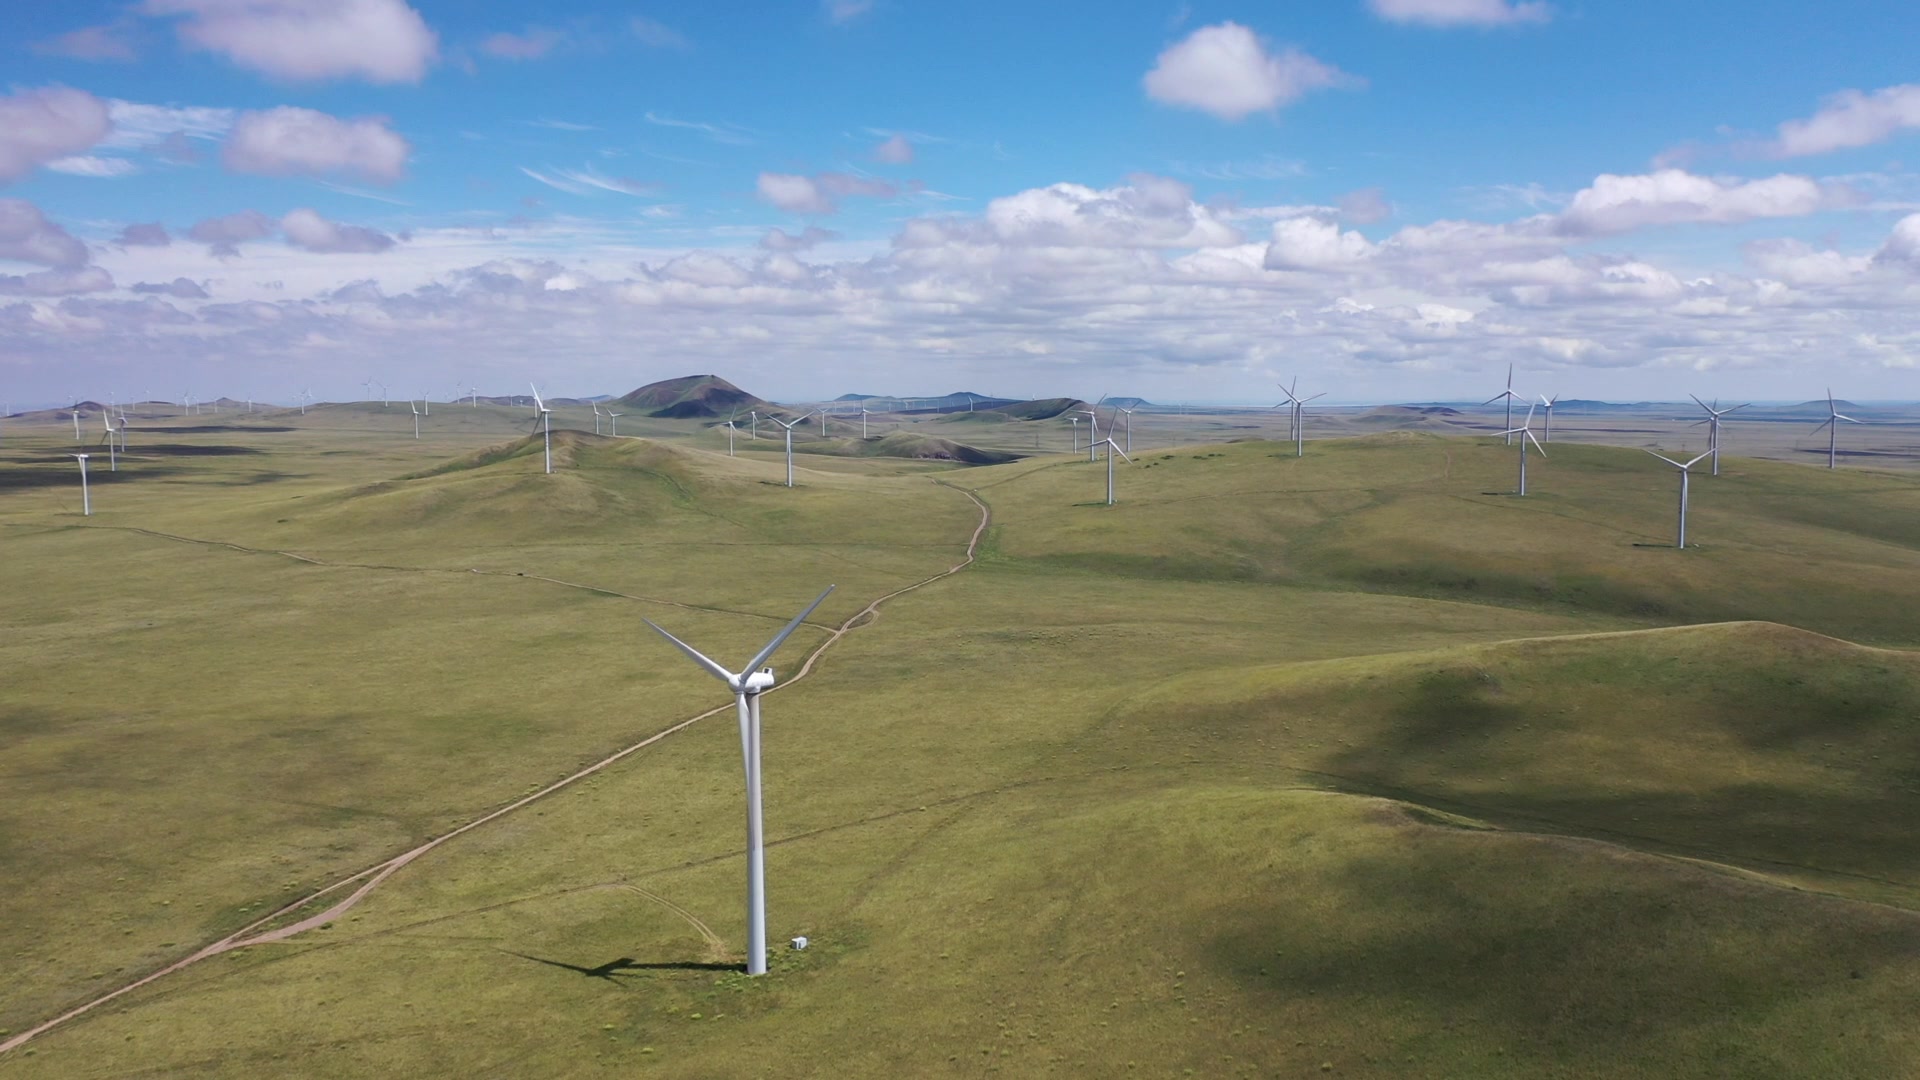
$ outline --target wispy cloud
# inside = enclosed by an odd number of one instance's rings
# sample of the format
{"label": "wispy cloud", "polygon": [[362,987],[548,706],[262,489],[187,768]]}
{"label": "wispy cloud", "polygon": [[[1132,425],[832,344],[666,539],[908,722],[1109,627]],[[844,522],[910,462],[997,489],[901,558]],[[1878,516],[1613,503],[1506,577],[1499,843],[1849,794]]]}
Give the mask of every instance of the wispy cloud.
{"label": "wispy cloud", "polygon": [[629,27],[634,37],[644,44],[657,48],[668,48],[687,51],[692,45],[687,38],[677,31],[653,19],[642,16],[635,16],[629,20]]}
{"label": "wispy cloud", "polygon": [[322,180],[319,185],[331,191],[358,198],[375,201],[397,206],[412,207],[413,203],[383,194],[343,184]]}
{"label": "wispy cloud", "polygon": [[749,130],[733,124],[718,124],[678,119],[648,111],[642,115],[646,122],[658,126],[696,131],[713,141],[729,145],[750,145],[754,141]]}
{"label": "wispy cloud", "polygon": [[523,122],[530,126],[572,132],[585,132],[600,130],[596,126],[563,120],[546,118]]}
{"label": "wispy cloud", "polygon": [[135,163],[123,158],[88,156],[72,156],[47,162],[44,167],[50,170],[70,175],[100,178],[111,178],[129,175],[139,171]]}
{"label": "wispy cloud", "polygon": [[875,5],[876,0],[822,0],[822,11],[831,23],[843,24],[869,12]]}
{"label": "wispy cloud", "polygon": [[1306,175],[1309,170],[1300,162],[1269,156],[1255,161],[1188,162],[1176,161],[1169,163],[1169,170],[1177,175],[1220,181],[1266,181],[1290,179]]}
{"label": "wispy cloud", "polygon": [[609,177],[590,167],[583,169],[552,169],[545,173],[524,167],[520,169],[525,175],[545,185],[571,194],[588,195],[598,191],[612,192],[638,197],[649,197],[658,193],[658,186],[626,178]]}

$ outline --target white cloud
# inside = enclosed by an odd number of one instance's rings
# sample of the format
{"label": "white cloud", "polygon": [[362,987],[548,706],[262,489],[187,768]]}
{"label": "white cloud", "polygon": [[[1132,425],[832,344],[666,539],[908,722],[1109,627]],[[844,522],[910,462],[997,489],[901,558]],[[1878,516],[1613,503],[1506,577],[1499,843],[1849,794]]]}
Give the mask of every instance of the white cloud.
{"label": "white cloud", "polygon": [[1902,264],[1914,270],[1920,270],[1920,213],[1908,215],[1897,222],[1886,241],[1874,258],[1876,262]]}
{"label": "white cloud", "polygon": [[771,251],[789,253],[809,250],[821,243],[837,238],[839,234],[833,231],[813,226],[809,226],[797,235],[789,234],[777,227],[769,230],[760,241],[760,247]]}
{"label": "white cloud", "polygon": [[543,172],[521,167],[521,172],[547,186],[576,195],[591,194],[596,191],[608,191],[639,197],[649,197],[658,194],[658,186],[634,179],[610,177],[590,167],[582,169],[553,169]]}
{"label": "white cloud", "polygon": [[212,140],[224,136],[231,127],[236,113],[234,109],[193,106],[161,105],[138,103],[111,98],[107,104],[112,131],[100,145],[104,148],[125,150],[149,147],[176,133],[192,138]]}
{"label": "white cloud", "polygon": [[1756,180],[1723,180],[1695,175],[1676,168],[1640,175],[1602,174],[1588,188],[1576,193],[1558,219],[1560,230],[1575,235],[1618,233],[1650,226],[1696,223],[1728,224],[1765,218],[1799,216],[1858,203],[1857,195],[1842,186],[1819,183],[1805,176],[1783,174]]}
{"label": "white cloud", "polygon": [[48,170],[71,175],[98,178],[110,178],[130,175],[140,170],[134,163],[124,158],[113,158],[94,156],[76,156],[49,161],[45,166]]}
{"label": "white cloud", "polygon": [[240,113],[222,150],[224,163],[233,171],[274,176],[350,173],[379,183],[392,183],[402,177],[411,149],[406,140],[391,130],[383,118],[362,118],[344,121],[314,110],[285,106],[263,111]]}
{"label": "white cloud", "polygon": [[629,29],[635,37],[644,44],[657,48],[667,48],[686,50],[691,48],[691,44],[687,38],[677,31],[653,19],[642,16],[634,16],[629,21]]}
{"label": "white cloud", "polygon": [[983,223],[994,242],[1034,246],[1166,249],[1220,247],[1241,243],[1243,235],[1210,208],[1194,203],[1189,185],[1163,177],[1137,173],[1124,186],[1101,190],[1073,184],[1056,184],[992,200],[986,209]]}
{"label": "white cloud", "polygon": [[396,242],[391,236],[374,229],[329,221],[310,208],[298,208],[281,218],[280,226],[290,244],[303,250],[319,253],[379,253],[392,248]]}
{"label": "white cloud", "polygon": [[136,59],[134,50],[125,37],[125,26],[110,24],[82,28],[36,43],[33,47],[37,53],[90,61],[130,61]]}
{"label": "white cloud", "polygon": [[867,13],[874,7],[876,0],[821,0],[821,8],[828,20],[836,24],[844,23]]}
{"label": "white cloud", "polygon": [[1812,117],[1787,121],[1778,126],[1777,139],[1768,147],[1776,156],[1787,157],[1819,154],[1880,143],[1906,129],[1920,128],[1920,84],[1903,84],[1883,88],[1868,94],[1851,88],[1834,95]]}
{"label": "white cloud", "polygon": [[202,283],[197,283],[185,277],[176,277],[171,283],[151,283],[141,282],[130,286],[130,291],[137,294],[167,296],[178,299],[209,299],[210,295]]}
{"label": "white cloud", "polygon": [[509,60],[530,60],[543,58],[564,40],[564,36],[559,30],[531,25],[523,34],[499,32],[486,36],[479,44],[480,51],[497,58]]}
{"label": "white cloud", "polygon": [[1274,53],[1248,27],[1227,21],[1219,25],[1203,27],[1163,51],[1142,81],[1148,96],[1163,103],[1197,109],[1229,121],[1238,121],[1253,113],[1274,110],[1311,90],[1350,84],[1356,80],[1335,68],[1293,47]]}
{"label": "white cloud", "polygon": [[1512,0],[1368,0],[1370,9],[1379,17],[1389,21],[1437,26],[1493,26],[1523,23],[1543,23],[1551,19],[1551,9],[1547,3],[1534,0],[1519,2]]}
{"label": "white cloud", "polygon": [[1352,266],[1375,255],[1376,247],[1362,235],[1353,231],[1341,232],[1334,223],[1313,217],[1300,217],[1274,222],[1272,236],[1263,258],[1263,266],[1270,270],[1326,270]]}
{"label": "white cloud", "polygon": [[402,0],[144,0],[139,10],[148,15],[182,18],[176,30],[186,44],[223,55],[240,66],[274,77],[295,80],[318,80],[355,77],[379,84],[420,82],[437,53],[437,37],[417,11]]}
{"label": "white cloud", "polygon": [[203,220],[193,225],[187,232],[189,239],[208,244],[211,254],[224,258],[239,256],[239,243],[265,238],[274,231],[273,220],[256,210],[245,210],[233,214]]}
{"label": "white cloud", "polygon": [[1816,249],[1802,241],[1790,239],[1759,240],[1748,244],[1743,249],[1746,260],[1760,272],[1790,285],[1825,285],[1845,283],[1870,268],[1872,261],[1870,256],[1849,256],[1837,251]]}
{"label": "white cloud", "polygon": [[0,275],[0,295],[12,295],[42,297],[57,297],[112,290],[116,286],[108,271],[96,266],[87,266],[74,269],[40,271],[20,276]]}
{"label": "white cloud", "polygon": [[882,163],[898,165],[911,164],[915,158],[915,150],[913,144],[904,135],[896,133],[874,148],[873,157]]}
{"label": "white cloud", "polygon": [[84,91],[56,86],[24,91],[0,98],[0,184],[19,180],[38,166],[90,149],[108,135],[110,124],[106,103]]}
{"label": "white cloud", "polygon": [[165,247],[171,245],[171,237],[163,224],[156,222],[126,225],[113,243],[123,246]]}
{"label": "white cloud", "polygon": [[1387,201],[1381,188],[1371,187],[1350,192],[1339,199],[1339,210],[1342,218],[1357,224],[1375,224],[1393,215],[1394,209],[1391,203]]}
{"label": "white cloud", "polygon": [[728,145],[749,145],[752,141],[749,133],[735,125],[682,120],[649,111],[642,114],[647,123],[657,126],[697,131],[712,141]]}
{"label": "white cloud", "polygon": [[60,226],[50,221],[35,204],[20,199],[0,199],[0,259],[30,263],[57,269],[74,269],[85,265],[90,260],[86,246]]}
{"label": "white cloud", "polygon": [[763,172],[758,176],[757,191],[760,198],[779,209],[792,213],[815,214],[829,214],[837,211],[839,199],[850,196],[891,197],[898,193],[894,186],[884,181],[842,173],[826,172],[810,177],[804,175]]}

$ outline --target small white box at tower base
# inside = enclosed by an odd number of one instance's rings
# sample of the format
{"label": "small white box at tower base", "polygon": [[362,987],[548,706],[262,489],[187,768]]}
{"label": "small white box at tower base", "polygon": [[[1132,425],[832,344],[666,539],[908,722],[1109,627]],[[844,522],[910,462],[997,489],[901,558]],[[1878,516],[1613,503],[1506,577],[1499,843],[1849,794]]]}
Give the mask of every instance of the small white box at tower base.
{"label": "small white box at tower base", "polygon": [[791,947],[795,950],[803,950],[807,948],[809,943],[808,937],[804,936],[799,936],[791,939]]}

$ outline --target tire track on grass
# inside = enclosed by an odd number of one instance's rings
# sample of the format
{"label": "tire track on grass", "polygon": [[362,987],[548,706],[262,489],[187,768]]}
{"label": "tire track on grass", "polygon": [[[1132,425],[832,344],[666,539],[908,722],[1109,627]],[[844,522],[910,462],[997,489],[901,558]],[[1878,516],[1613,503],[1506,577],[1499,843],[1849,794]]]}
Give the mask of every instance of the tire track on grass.
{"label": "tire track on grass", "polygon": [[[681,721],[519,799],[385,861],[323,887],[158,970],[88,1001],[0,1043],[0,1055],[114,1000],[200,962],[242,948],[284,941],[308,930],[329,924],[349,911],[399,870],[453,839],[554,794],[704,720],[734,710],[731,702]],[[824,653],[858,626],[877,623],[881,606],[893,599],[955,575],[976,561],[979,544],[991,522],[991,508],[972,491],[935,479],[936,484],[961,493],[980,510],[980,519],[968,542],[963,559],[947,569],[875,599],[836,627],[810,652],[795,675],[766,692],[774,693],[809,676]],[[204,541],[129,527],[111,527],[173,539],[258,553],[282,555],[317,565],[335,565],[286,552],[266,551],[218,541]],[[357,884],[351,892],[319,912],[273,930],[267,928]],[[646,602],[673,603],[595,589],[600,592]],[[548,578],[534,578],[578,588],[591,588]],[[671,605],[699,610],[724,611],[675,603]]]}

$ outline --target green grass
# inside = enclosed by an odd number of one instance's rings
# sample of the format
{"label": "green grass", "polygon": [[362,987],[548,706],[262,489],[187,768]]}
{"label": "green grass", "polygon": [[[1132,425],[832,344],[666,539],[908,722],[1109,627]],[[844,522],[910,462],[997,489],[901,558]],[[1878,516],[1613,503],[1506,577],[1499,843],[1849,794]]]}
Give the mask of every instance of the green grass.
{"label": "green grass", "polygon": [[[1882,1077],[1914,1072],[1920,1053],[1903,1020],[1920,980],[1914,840],[1916,660],[1792,628],[1910,644],[1916,484],[1743,461],[1695,487],[1696,552],[1647,547],[1670,522],[1671,476],[1636,451],[1556,446],[1528,501],[1499,496],[1512,456],[1482,442],[1396,435],[1291,448],[1257,441],[1152,451],[1120,476],[1121,505],[1099,506],[1105,468],[1058,456],[965,471],[882,459],[807,458],[791,491],[779,455],[675,421],[642,440],[556,432],[554,477],[513,410],[469,410],[417,444],[376,407],[317,409],[288,432],[180,434],[165,441],[260,452],[136,460],[85,520],[39,479],[61,447],[55,430],[10,438],[0,456],[0,662],[11,675],[0,723],[0,871],[17,883],[0,901],[0,1027],[15,1031],[206,942],[304,888],[363,868],[726,697],[638,622],[653,617],[725,660],[742,657],[827,580],[841,587],[815,622],[836,625],[874,598],[958,563],[978,511],[953,485],[979,489],[996,518],[976,566],[893,601],[765,705],[771,936],[813,938],[764,981],[692,966],[737,957],[743,937],[738,739],[724,714],[423,857],[330,927],[192,966],[0,1058],[0,1075],[1155,1075]],[[823,633],[809,627],[775,660],[786,674]],[[569,969],[635,963],[604,979]]]}

